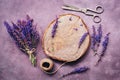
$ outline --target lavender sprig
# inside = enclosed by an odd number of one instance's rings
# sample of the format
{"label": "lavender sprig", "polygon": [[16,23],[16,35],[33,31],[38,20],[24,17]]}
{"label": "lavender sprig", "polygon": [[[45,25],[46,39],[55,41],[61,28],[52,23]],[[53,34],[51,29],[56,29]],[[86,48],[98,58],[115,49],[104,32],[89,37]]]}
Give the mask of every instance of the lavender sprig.
{"label": "lavender sprig", "polygon": [[101,56],[104,54],[107,48],[109,41],[109,34],[111,33],[107,33],[105,37],[104,36],[104,41],[102,42],[102,46],[103,48],[101,54]]}
{"label": "lavender sprig", "polygon": [[[98,34],[96,36],[96,42],[100,43],[101,42],[102,34],[102,28],[100,23],[98,30],[97,28]],[[98,44],[98,46],[99,46],[99,45]]]}
{"label": "lavender sprig", "polygon": [[9,25],[8,22],[4,21],[4,25],[5,25],[8,32],[13,39],[20,50],[24,52],[28,55],[29,55],[29,59],[30,59],[32,64],[35,65],[36,61],[36,58],[34,53],[35,53],[37,45],[39,41],[39,35],[35,28],[34,29],[35,26],[33,24],[33,19],[29,19],[31,18],[27,15],[27,20],[21,20],[23,21],[19,20],[18,20],[17,24],[16,24],[12,22],[12,26]]}
{"label": "lavender sprig", "polygon": [[94,55],[98,54],[97,53],[97,49],[99,48],[99,44],[101,43],[102,33],[102,29],[101,24],[100,24],[97,30],[97,35],[96,32],[94,25],[93,28],[92,40],[92,44],[91,48],[94,52],[95,54]]}
{"label": "lavender sprig", "polygon": [[88,32],[87,32],[83,34],[79,42],[78,48],[80,48],[81,45],[87,36],[88,34]]}
{"label": "lavender sprig", "polygon": [[85,66],[84,67],[76,68],[72,71],[68,73],[61,76],[60,78],[62,78],[72,74],[81,73],[87,71],[89,68]]}
{"label": "lavender sprig", "polygon": [[56,21],[53,27],[52,32],[52,37],[53,39],[56,33],[56,30],[58,26],[58,18],[56,18]]}
{"label": "lavender sprig", "polygon": [[104,36],[104,41],[102,43],[102,50],[100,54],[99,53],[99,58],[97,62],[98,63],[101,59],[101,58],[104,54],[107,48],[109,41],[109,34],[111,33],[107,33],[105,37]]}
{"label": "lavender sprig", "polygon": [[96,31],[94,25],[92,26],[93,32],[93,33],[91,37],[92,37],[92,39],[91,50],[92,48],[94,52],[95,51],[96,39]]}

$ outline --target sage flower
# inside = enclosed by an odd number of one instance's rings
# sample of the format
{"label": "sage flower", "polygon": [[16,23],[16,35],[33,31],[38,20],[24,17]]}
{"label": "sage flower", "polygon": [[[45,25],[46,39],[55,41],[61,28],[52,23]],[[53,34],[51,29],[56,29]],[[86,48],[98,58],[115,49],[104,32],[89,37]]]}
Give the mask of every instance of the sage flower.
{"label": "sage flower", "polygon": [[97,62],[98,63],[101,59],[107,49],[107,48],[109,41],[109,34],[111,33],[107,33],[105,37],[104,36],[104,41],[102,43],[102,50],[100,54],[99,52],[99,58]]}
{"label": "sage flower", "polygon": [[75,68],[74,70],[68,73],[61,76],[60,78],[62,78],[72,74],[81,73],[87,71],[89,68],[85,66],[83,67]]}
{"label": "sage flower", "polygon": [[54,21],[56,21],[53,27],[52,32],[52,37],[53,39],[55,35],[57,30],[56,30],[58,26],[58,18],[56,18],[56,20]]}
{"label": "sage flower", "polygon": [[92,41],[91,49],[94,51],[95,54],[94,55],[98,54],[97,53],[98,47],[99,49],[99,44],[101,43],[102,35],[102,29],[101,24],[100,24],[97,30],[97,32],[94,26],[92,26],[93,32],[92,37],[91,35]]}
{"label": "sage flower", "polygon": [[95,51],[96,39],[96,31],[94,25],[92,27],[93,33],[91,37],[92,38],[91,49],[93,49],[93,51]]}
{"label": "sage flower", "polygon": [[28,55],[30,60],[33,65],[35,65],[36,61],[35,53],[37,45],[38,45],[39,39],[40,37],[38,33],[35,28],[37,26],[33,25],[33,19],[31,19],[27,14],[27,19],[25,20],[20,21],[22,20],[18,20],[16,24],[12,22],[12,25],[8,25],[10,24],[6,21],[4,21],[4,24],[7,30],[7,31],[13,39],[20,50]]}
{"label": "sage flower", "polygon": [[105,52],[107,48],[109,41],[109,34],[111,33],[107,33],[105,37],[104,36],[104,41],[102,43],[102,50],[101,54],[102,56]]}
{"label": "sage flower", "polygon": [[100,43],[101,42],[102,34],[102,28],[100,23],[98,30],[97,28],[98,35],[97,33],[96,38],[96,42]]}
{"label": "sage flower", "polygon": [[88,32],[87,32],[83,34],[79,42],[78,48],[80,48],[81,45],[84,41],[88,34]]}

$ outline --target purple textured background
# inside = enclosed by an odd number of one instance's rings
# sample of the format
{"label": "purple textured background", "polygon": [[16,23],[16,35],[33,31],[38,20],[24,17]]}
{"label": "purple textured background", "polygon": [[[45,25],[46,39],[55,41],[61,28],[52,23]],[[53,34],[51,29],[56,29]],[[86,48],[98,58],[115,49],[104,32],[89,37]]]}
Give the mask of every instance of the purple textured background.
{"label": "purple textured background", "polygon": [[[63,78],[63,80],[120,80],[120,43],[119,45],[120,37],[120,0],[0,0],[0,80],[57,80],[59,76],[63,74],[68,72],[77,67],[86,65],[86,66],[90,67],[90,70],[85,73],[81,74],[77,74],[73,75]],[[84,14],[75,12],[65,11],[61,9],[61,7],[64,3],[68,4],[75,5],[78,7],[84,7],[84,8],[88,7],[94,9],[95,9],[96,5],[100,5],[104,7],[104,12],[101,16],[102,20],[101,24],[103,25],[102,27],[104,31],[104,36],[107,32],[111,32],[110,37],[110,43],[107,50],[105,55],[99,65],[95,67],[94,65],[97,58],[93,56],[93,52],[89,49],[84,57],[76,62],[71,63],[64,66],[54,75],[48,75],[41,71],[39,67],[39,61],[44,58],[47,57],[44,53],[41,47],[41,42],[39,45],[37,51],[38,66],[37,67],[33,67],[28,59],[28,57],[21,52],[16,46],[11,38],[8,34],[3,24],[3,21],[6,20],[10,22],[11,21],[15,21],[18,19],[24,18],[26,14],[29,14],[34,20],[36,24],[37,22],[37,29],[39,30],[41,37],[43,34],[43,32],[46,28],[50,22],[51,20],[55,19],[56,15],[62,14],[65,13],[71,13],[79,15],[84,20],[90,31],[91,34],[92,26],[93,25],[99,26],[93,22],[91,17],[85,16]],[[55,65],[55,69],[62,63],[58,61],[54,61]]]}

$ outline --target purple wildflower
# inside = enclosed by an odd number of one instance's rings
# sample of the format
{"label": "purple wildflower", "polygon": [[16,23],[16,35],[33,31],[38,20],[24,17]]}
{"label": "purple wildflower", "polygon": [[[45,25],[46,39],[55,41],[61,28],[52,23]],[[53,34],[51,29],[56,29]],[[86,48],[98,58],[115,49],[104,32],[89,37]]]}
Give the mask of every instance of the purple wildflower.
{"label": "purple wildflower", "polygon": [[99,58],[96,64],[97,65],[100,60],[101,62],[101,59],[105,52],[107,48],[109,41],[109,34],[111,33],[107,33],[105,37],[104,36],[104,41],[102,43],[102,50],[100,54],[99,52]]}
{"label": "purple wildflower", "polygon": [[52,37],[53,39],[56,33],[56,30],[58,26],[58,18],[56,18],[56,21],[53,27],[52,32]]}
{"label": "purple wildflower", "polygon": [[102,43],[102,50],[101,54],[102,56],[105,52],[107,48],[109,41],[109,34],[111,33],[107,33],[105,37],[104,36],[104,41]]}
{"label": "purple wildflower", "polygon": [[72,28],[76,31],[78,31],[78,28]]}
{"label": "purple wildflower", "polygon": [[87,32],[83,34],[79,42],[79,44],[78,48],[80,48],[81,45],[87,36],[88,34],[88,32]]}
{"label": "purple wildflower", "polygon": [[5,21],[4,24],[6,26],[7,30],[11,37],[12,35],[13,37],[13,31],[10,25]]}
{"label": "purple wildflower", "polygon": [[101,43],[102,33],[102,29],[101,24],[100,24],[97,30],[97,32],[96,34],[96,30],[94,26],[92,26],[93,30],[92,39],[92,43],[91,48],[94,52],[96,56],[97,53],[97,49],[99,48],[100,41]]}
{"label": "purple wildflower", "polygon": [[30,59],[33,64],[34,64],[34,61],[35,57],[32,53],[31,55],[30,52],[34,53],[36,51],[32,51],[35,50],[39,41],[39,36],[38,32],[34,29],[35,26],[33,24],[33,19],[29,19],[31,18],[27,15],[27,20],[22,20],[24,21],[18,20],[17,24],[16,24],[12,22],[12,26],[9,25],[8,22],[4,21],[4,25],[6,26],[7,30],[10,35],[15,41],[16,45],[18,46],[20,50],[24,52],[28,55],[30,55],[28,56],[32,59]]}
{"label": "purple wildflower", "polygon": [[72,21],[72,17],[71,18],[70,16],[69,21]]}
{"label": "purple wildflower", "polygon": [[82,67],[78,68],[74,68],[76,69],[71,72],[72,73],[80,73],[88,70],[88,67]]}
{"label": "purple wildflower", "polygon": [[61,76],[61,78],[65,77],[72,74],[81,73],[87,71],[89,68],[85,66],[84,67],[76,68],[72,71],[68,73]]}
{"label": "purple wildflower", "polygon": [[100,43],[101,42],[102,34],[102,30],[101,23],[98,29],[97,28],[98,34],[96,36],[96,42]]}
{"label": "purple wildflower", "polygon": [[92,42],[91,47],[93,50],[94,51],[95,51],[96,39],[96,31],[94,26],[92,26],[93,32],[93,33],[91,37],[92,37]]}

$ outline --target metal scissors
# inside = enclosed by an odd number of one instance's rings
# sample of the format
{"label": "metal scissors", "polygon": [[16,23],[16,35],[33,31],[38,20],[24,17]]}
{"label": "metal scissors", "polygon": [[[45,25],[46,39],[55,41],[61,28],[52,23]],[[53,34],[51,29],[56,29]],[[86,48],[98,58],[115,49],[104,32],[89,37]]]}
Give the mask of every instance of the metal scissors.
{"label": "metal scissors", "polygon": [[93,21],[96,23],[100,23],[101,22],[101,18],[97,15],[95,14],[100,14],[104,12],[104,11],[103,7],[99,6],[97,6],[95,10],[94,10],[87,8],[78,8],[74,6],[68,5],[64,5],[63,4],[62,9],[72,11],[81,12],[88,16],[92,16],[93,17]]}

